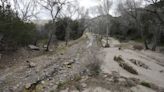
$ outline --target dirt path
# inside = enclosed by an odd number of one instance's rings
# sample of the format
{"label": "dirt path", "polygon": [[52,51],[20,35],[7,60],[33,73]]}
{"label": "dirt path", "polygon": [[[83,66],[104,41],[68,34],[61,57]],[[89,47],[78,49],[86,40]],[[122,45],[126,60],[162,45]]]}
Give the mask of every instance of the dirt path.
{"label": "dirt path", "polygon": [[[56,54],[48,55],[44,55],[34,58],[28,60],[29,62],[25,62],[20,66],[14,66],[5,70],[0,73],[0,91],[3,92],[115,92],[113,91],[120,92],[155,92],[158,90],[154,88],[150,88],[140,85],[138,81],[133,84],[134,80],[146,81],[154,84],[161,88],[164,88],[164,68],[162,65],[164,58],[162,54],[152,52],[148,51],[137,51],[126,48],[121,50],[120,51],[116,45],[122,45],[116,40],[110,37],[110,42],[111,48],[102,48],[100,49],[97,45],[96,39],[94,35],[87,33],[88,38],[84,37],[76,41],[71,45],[65,49],[61,50]],[[96,54],[97,57],[101,58],[102,62],[101,69],[102,69],[101,73],[97,76],[91,77],[85,74],[87,70],[85,64],[89,62],[88,60],[95,62],[96,59],[87,59]],[[126,70],[119,66],[119,64],[114,59],[115,56],[120,56],[124,61],[138,71],[138,75],[132,74]],[[139,61],[140,66],[136,65]],[[115,82],[116,78],[120,81]],[[136,61],[135,63],[131,61]]]}
{"label": "dirt path", "polygon": [[[109,48],[101,48],[100,53],[102,53],[104,55],[101,57],[104,61],[101,67],[102,68],[102,72],[98,77],[94,78],[89,78],[86,80],[85,80],[84,84],[88,86],[84,87],[83,87],[82,91],[80,91],[76,89],[70,91],[71,88],[69,86],[66,90],[60,91],[63,92],[163,92],[164,84],[164,71],[163,73],[164,67],[160,64],[164,62],[163,59],[164,59],[163,54],[158,53],[149,51],[140,51],[134,50],[127,48],[125,48],[121,50],[118,49],[117,45],[125,45],[124,43],[120,43],[120,42],[112,38],[110,38],[110,43],[111,47]],[[133,74],[131,73],[119,66],[118,61],[117,63],[114,59],[115,56],[120,56],[122,59],[136,70],[137,70],[138,74]],[[143,65],[135,65],[132,61],[132,60],[138,62]],[[118,82],[114,82],[115,78],[119,79],[118,80]],[[84,83],[78,82],[78,84],[83,84]],[[77,84],[73,84],[76,85],[78,85]]]}
{"label": "dirt path", "polygon": [[[27,86],[31,87],[35,85],[36,86],[42,82],[45,81],[50,81],[47,83],[51,83],[52,87],[53,88],[54,84],[56,86],[60,81],[64,81],[67,79],[71,78],[75,74],[81,72],[79,71],[83,71],[79,68],[80,66],[80,61],[83,60],[81,56],[85,56],[84,53],[86,54],[88,52],[87,49],[87,44],[88,46],[87,39],[85,38],[81,38],[78,43],[74,44],[70,47],[69,47],[61,53],[60,53],[53,55],[45,55],[27,60],[31,63],[36,65],[35,66],[30,68],[29,69],[29,64],[25,62],[24,63],[22,66],[14,66],[8,69],[7,69],[0,73],[0,88],[1,92],[11,92],[9,91],[17,92],[21,92],[25,86]],[[51,82],[52,82],[54,83],[52,84]],[[51,90],[51,89],[47,89],[49,90]],[[54,80],[52,81],[50,80]],[[45,84],[44,86],[46,86]],[[44,88],[46,89],[48,88]]]}
{"label": "dirt path", "polygon": [[[162,54],[150,51],[143,51],[145,50],[140,51],[128,49],[125,49],[119,50],[118,47],[110,47],[112,48],[102,49],[106,54],[105,55],[105,62],[102,67],[104,72],[107,73],[111,74],[113,70],[114,71],[117,71],[120,75],[128,78],[129,77],[133,77],[139,79],[143,81],[147,81],[155,84],[159,86],[164,88],[164,71],[163,73],[164,67],[163,68],[162,63],[164,63],[164,55]],[[114,59],[115,56],[121,56],[124,61],[130,65],[135,69],[137,70],[139,74],[137,75],[132,74],[127,71],[121,67],[119,65]],[[135,60],[142,63],[143,64],[149,68],[145,68],[141,66],[138,66],[131,62],[131,60]],[[118,42],[113,39],[109,41],[114,41],[109,43],[117,43],[118,46]],[[149,92],[147,91],[141,91],[144,92]]]}

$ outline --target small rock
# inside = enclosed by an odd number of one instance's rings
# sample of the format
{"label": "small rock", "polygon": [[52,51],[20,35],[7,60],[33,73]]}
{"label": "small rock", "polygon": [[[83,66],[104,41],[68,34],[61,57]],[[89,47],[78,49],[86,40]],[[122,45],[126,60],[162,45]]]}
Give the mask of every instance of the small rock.
{"label": "small rock", "polygon": [[75,62],[76,61],[72,60],[69,62],[65,62],[64,65],[71,65],[75,63]]}
{"label": "small rock", "polygon": [[45,84],[45,81],[41,81],[41,84]]}
{"label": "small rock", "polygon": [[32,62],[28,61],[26,61],[28,64],[29,68],[37,67],[36,66],[36,64]]}
{"label": "small rock", "polygon": [[81,85],[84,89],[85,87],[86,89],[87,85],[86,83],[82,83]]}
{"label": "small rock", "polygon": [[28,82],[25,86],[26,89],[30,88],[31,86],[30,82],[29,84]]}
{"label": "small rock", "polygon": [[110,46],[109,43],[106,43],[104,47],[107,48],[111,47]]}
{"label": "small rock", "polygon": [[112,71],[113,78],[114,82],[119,82],[120,74],[117,72],[116,71]]}
{"label": "small rock", "polygon": [[44,45],[43,48],[47,48],[47,45]]}
{"label": "small rock", "polygon": [[106,78],[109,76],[107,75],[102,76],[105,78]]}
{"label": "small rock", "polygon": [[53,52],[53,49],[48,50],[51,52]]}
{"label": "small rock", "polygon": [[117,49],[122,50],[122,48],[120,47]]}
{"label": "small rock", "polygon": [[71,68],[72,66],[71,65],[67,65],[67,68]]}
{"label": "small rock", "polygon": [[87,76],[83,76],[80,81],[80,82],[84,82],[88,80],[90,78]]}
{"label": "small rock", "polygon": [[127,79],[126,82],[127,80],[127,86],[132,87],[137,85],[137,83],[131,79]]}
{"label": "small rock", "polygon": [[49,83],[49,86],[53,86],[54,84],[53,83]]}
{"label": "small rock", "polygon": [[160,70],[160,73],[163,73],[164,71],[164,70]]}
{"label": "small rock", "polygon": [[36,67],[36,64],[32,62],[29,64],[30,69],[31,68]]}
{"label": "small rock", "polygon": [[33,45],[29,45],[28,47],[32,50],[39,50],[39,47],[37,47]]}

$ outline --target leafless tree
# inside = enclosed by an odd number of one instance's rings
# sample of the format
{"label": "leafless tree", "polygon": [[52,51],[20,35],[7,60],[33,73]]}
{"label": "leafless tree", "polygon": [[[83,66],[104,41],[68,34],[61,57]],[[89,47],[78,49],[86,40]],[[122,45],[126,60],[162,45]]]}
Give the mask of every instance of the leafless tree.
{"label": "leafless tree", "polygon": [[145,48],[145,49],[149,49],[147,41],[144,35],[142,22],[141,24],[140,20],[140,16],[142,12],[143,12],[140,8],[143,2],[140,0],[126,0],[125,2],[121,2],[118,7],[118,9],[122,14],[123,16],[127,16],[126,15],[130,17],[131,20],[132,18],[132,22],[134,19],[135,26],[137,29],[141,34],[141,36],[144,42]]}
{"label": "leafless tree", "polygon": [[103,0],[98,7],[98,11],[100,15],[104,15],[108,17],[105,18],[107,18],[105,22],[106,22],[107,25],[106,30],[106,38],[107,36],[106,42],[106,46],[109,46],[108,40],[109,34],[109,23],[110,21],[109,16],[110,16],[109,12],[113,3],[111,0]]}
{"label": "leafless tree", "polygon": [[[56,28],[54,24],[56,20],[64,5],[66,5],[67,1],[65,0],[41,0],[36,3],[38,3],[44,8],[48,11],[51,17],[52,23],[52,29],[50,30],[50,34],[47,45],[46,51],[49,51],[49,47],[53,36],[54,35],[54,38],[57,40],[55,36],[54,34],[55,32]],[[57,41],[56,42],[56,47],[57,45]]]}
{"label": "leafless tree", "polygon": [[[78,10],[78,5],[77,7],[78,3],[76,0],[74,1],[73,1],[69,3],[68,4],[65,11],[64,10],[63,16],[66,18],[74,19],[72,18],[75,17],[75,13],[76,14]],[[66,46],[67,46],[70,39],[70,31],[71,33],[70,23],[69,19],[66,20],[67,26],[66,24],[66,28],[65,32],[66,30],[65,34],[65,38]]]}
{"label": "leafless tree", "polygon": [[84,8],[85,7],[79,7],[77,11],[77,19],[81,22],[79,23],[84,24],[84,28],[87,29],[90,25],[88,22],[89,17],[90,19],[89,14],[89,10]]}
{"label": "leafless tree", "polygon": [[24,21],[28,21],[32,19],[33,18],[37,18],[37,16],[39,13],[38,8],[38,4],[37,6],[36,0],[13,0],[14,8],[15,11],[19,13],[20,18]]}

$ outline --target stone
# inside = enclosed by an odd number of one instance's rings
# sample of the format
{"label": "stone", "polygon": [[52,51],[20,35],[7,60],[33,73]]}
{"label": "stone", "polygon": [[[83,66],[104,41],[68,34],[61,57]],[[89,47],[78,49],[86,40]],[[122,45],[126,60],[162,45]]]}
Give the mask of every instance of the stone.
{"label": "stone", "polygon": [[36,66],[36,64],[32,62],[28,61],[26,61],[28,64],[29,68],[37,67]]}
{"label": "stone", "polygon": [[122,50],[121,46],[120,48],[119,46],[118,50]]}
{"label": "stone", "polygon": [[81,85],[84,89],[85,87],[86,89],[87,85],[86,83],[82,83]]}
{"label": "stone", "polygon": [[49,86],[53,86],[54,84],[53,83],[49,83]]}
{"label": "stone", "polygon": [[32,45],[30,45],[28,46],[30,50],[39,50],[39,47]]}
{"label": "stone", "polygon": [[28,89],[32,86],[30,85],[32,84],[28,83],[26,85],[25,83],[25,88]]}
{"label": "stone", "polygon": [[65,64],[63,65],[71,65],[75,63],[75,62],[76,61],[72,60],[68,62],[63,63]]}
{"label": "stone", "polygon": [[121,63],[125,62],[122,57],[121,55],[117,56],[114,56],[114,61],[119,62],[117,63]]}
{"label": "stone", "polygon": [[160,73],[164,73],[164,70],[160,70]]}
{"label": "stone", "polygon": [[64,55],[64,53],[60,53],[60,55]]}
{"label": "stone", "polygon": [[80,82],[84,82],[88,80],[90,78],[87,76],[82,76],[81,80],[80,81]]}
{"label": "stone", "polygon": [[128,87],[132,87],[137,85],[137,83],[131,79],[128,79],[126,80],[127,84]]}
{"label": "stone", "polygon": [[45,84],[45,81],[41,81],[41,84]]}
{"label": "stone", "polygon": [[51,52],[53,52],[53,49],[48,50]]}
{"label": "stone", "polygon": [[43,48],[47,48],[47,45],[44,45]]}
{"label": "stone", "polygon": [[109,76],[107,75],[102,76],[105,78],[106,78]]}
{"label": "stone", "polygon": [[107,48],[111,47],[110,46],[107,42],[104,47]]}
{"label": "stone", "polygon": [[113,81],[116,82],[114,83],[119,82],[120,74],[118,72],[114,71],[112,71],[113,79]]}

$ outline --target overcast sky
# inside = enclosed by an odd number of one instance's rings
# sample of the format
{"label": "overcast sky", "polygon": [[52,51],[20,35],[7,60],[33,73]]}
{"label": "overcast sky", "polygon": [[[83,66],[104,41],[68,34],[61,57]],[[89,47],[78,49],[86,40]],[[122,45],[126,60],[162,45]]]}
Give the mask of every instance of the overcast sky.
{"label": "overcast sky", "polygon": [[[88,8],[90,17],[94,17],[97,16],[97,13],[93,14],[93,12],[96,12],[96,9],[94,8],[92,8],[100,4],[102,2],[100,1],[104,1],[102,0],[77,0],[80,7],[84,7],[87,11]],[[36,10],[40,11],[39,16],[38,14],[39,19],[50,19],[50,13],[48,12],[42,7],[43,8],[39,8]],[[112,0],[113,2],[113,4],[111,8],[109,13],[113,16],[116,16],[118,14],[116,12],[117,6],[119,2],[123,2],[125,0]],[[92,13],[91,10],[90,9],[92,9]]]}
{"label": "overcast sky", "polygon": [[[101,0],[78,0],[80,7],[84,7],[85,9],[89,9],[98,5],[99,5]],[[111,15],[115,16],[116,12],[116,7],[119,2],[123,0],[113,0],[113,4],[110,12]],[[42,11],[42,13],[38,16],[42,19],[48,19],[49,17],[46,12],[45,14],[45,11]],[[90,17],[95,17],[96,15],[95,14],[91,14],[91,12],[89,12],[90,14],[89,13]]]}
{"label": "overcast sky", "polygon": [[[87,9],[89,9],[95,6],[99,5],[101,0],[79,0],[80,6],[85,7]],[[113,0],[113,4],[111,9],[110,12],[111,15],[115,16],[117,5],[119,2],[124,1],[122,0]]]}

